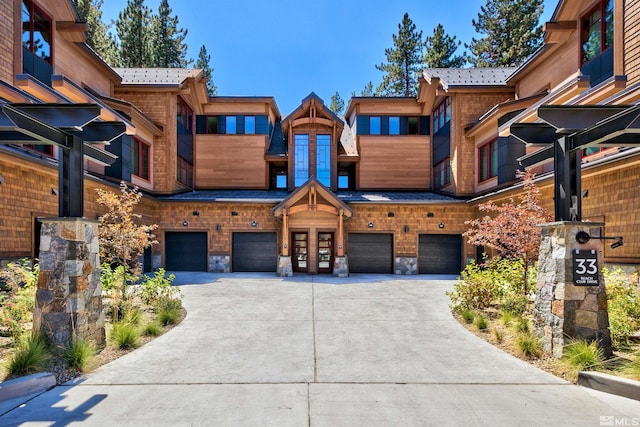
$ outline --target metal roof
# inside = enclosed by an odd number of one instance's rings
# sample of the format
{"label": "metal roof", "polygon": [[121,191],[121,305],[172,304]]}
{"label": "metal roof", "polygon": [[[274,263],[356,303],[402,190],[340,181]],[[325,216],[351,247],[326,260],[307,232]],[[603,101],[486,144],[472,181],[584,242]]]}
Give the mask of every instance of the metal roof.
{"label": "metal roof", "polygon": [[200,69],[171,68],[115,68],[114,70],[121,76],[123,85],[147,85],[170,86],[179,86],[188,78],[195,77],[203,71]]}
{"label": "metal roof", "polygon": [[516,69],[516,67],[506,67],[496,68],[485,67],[481,68],[428,68],[423,70],[423,76],[429,80],[433,78],[439,78],[443,87],[470,86],[492,86],[490,87],[502,86],[507,87],[507,79]]}

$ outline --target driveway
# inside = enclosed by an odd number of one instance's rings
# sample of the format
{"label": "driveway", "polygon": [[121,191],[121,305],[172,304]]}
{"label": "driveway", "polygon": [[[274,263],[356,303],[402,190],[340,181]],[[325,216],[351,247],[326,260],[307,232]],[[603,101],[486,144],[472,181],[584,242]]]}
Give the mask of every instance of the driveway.
{"label": "driveway", "polygon": [[211,425],[342,426],[403,425],[606,425],[609,421],[640,424],[640,402],[580,388],[537,369],[497,349],[467,331],[452,318],[445,293],[454,281],[431,276],[408,277],[355,275],[345,280],[316,275],[280,279],[267,274],[237,274],[177,273],[188,315],[183,322],[162,337],[70,384],[57,387],[0,417],[0,425],[65,425],[79,423],[90,425]]}

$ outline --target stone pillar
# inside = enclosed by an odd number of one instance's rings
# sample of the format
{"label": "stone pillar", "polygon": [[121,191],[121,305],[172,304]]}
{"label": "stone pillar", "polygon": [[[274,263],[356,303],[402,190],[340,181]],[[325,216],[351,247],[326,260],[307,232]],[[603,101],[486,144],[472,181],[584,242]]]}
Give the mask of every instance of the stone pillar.
{"label": "stone pillar", "polygon": [[[541,225],[542,233],[538,266],[538,272],[534,313],[534,325],[536,333],[541,337],[544,351],[556,358],[562,357],[564,345],[573,339],[585,339],[589,341],[596,341],[607,358],[612,354],[608,317],[605,285],[602,273],[602,241],[594,238],[583,244],[577,243],[576,234],[583,230],[593,237],[600,237],[600,228],[605,224],[584,222],[555,222]],[[574,254],[576,250],[593,250],[597,256],[597,286],[577,286],[574,282]]]}
{"label": "stone pillar", "polygon": [[417,275],[417,257],[409,256],[397,256],[395,259],[395,275]]}
{"label": "stone pillar", "polygon": [[103,313],[98,234],[98,221],[81,218],[57,218],[42,220],[39,261],[40,269],[36,294],[36,307],[34,311],[34,328],[39,329],[53,346],[66,346],[71,343],[73,337],[94,342],[98,348],[104,347],[105,343],[104,313]]}
{"label": "stone pillar", "polygon": [[348,257],[345,255],[341,256],[336,256],[334,260],[333,277],[339,277],[344,278],[349,276]]}
{"label": "stone pillar", "polygon": [[293,277],[293,272],[291,256],[286,256],[280,255],[278,261],[278,277]]}

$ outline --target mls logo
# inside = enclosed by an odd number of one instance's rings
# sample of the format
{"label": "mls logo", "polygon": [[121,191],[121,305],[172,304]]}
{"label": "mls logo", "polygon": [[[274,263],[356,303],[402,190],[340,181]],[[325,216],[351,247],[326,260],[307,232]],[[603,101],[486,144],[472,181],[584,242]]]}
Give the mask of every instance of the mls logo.
{"label": "mls logo", "polygon": [[614,420],[615,422],[614,416],[601,416],[599,417],[600,421],[600,425],[603,426],[613,426],[615,425]]}

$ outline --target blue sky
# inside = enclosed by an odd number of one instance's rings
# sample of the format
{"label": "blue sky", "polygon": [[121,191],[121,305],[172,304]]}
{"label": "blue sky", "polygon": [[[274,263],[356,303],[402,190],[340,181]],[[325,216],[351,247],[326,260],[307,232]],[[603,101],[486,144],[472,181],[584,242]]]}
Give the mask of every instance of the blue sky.
{"label": "blue sky", "polygon": [[[213,76],[219,95],[274,96],[282,114],[288,114],[298,106],[301,100],[313,91],[328,104],[336,90],[347,103],[353,90],[358,94],[370,80],[376,87],[383,77],[374,65],[385,61],[384,50],[392,46],[392,39],[406,11],[424,36],[431,35],[439,22],[449,35],[455,35],[463,44],[468,43],[475,34],[471,21],[476,17],[486,0],[346,0],[319,0],[315,1],[285,0],[266,1],[262,0],[168,0],[174,15],[178,15],[180,27],[187,29],[188,56],[196,60],[201,45],[206,45],[214,69]],[[126,5],[126,0],[105,0],[102,8],[104,21],[110,23]],[[545,9],[540,22],[546,22],[552,15],[558,0],[544,0]],[[146,0],[145,3],[155,14],[160,0]]]}

